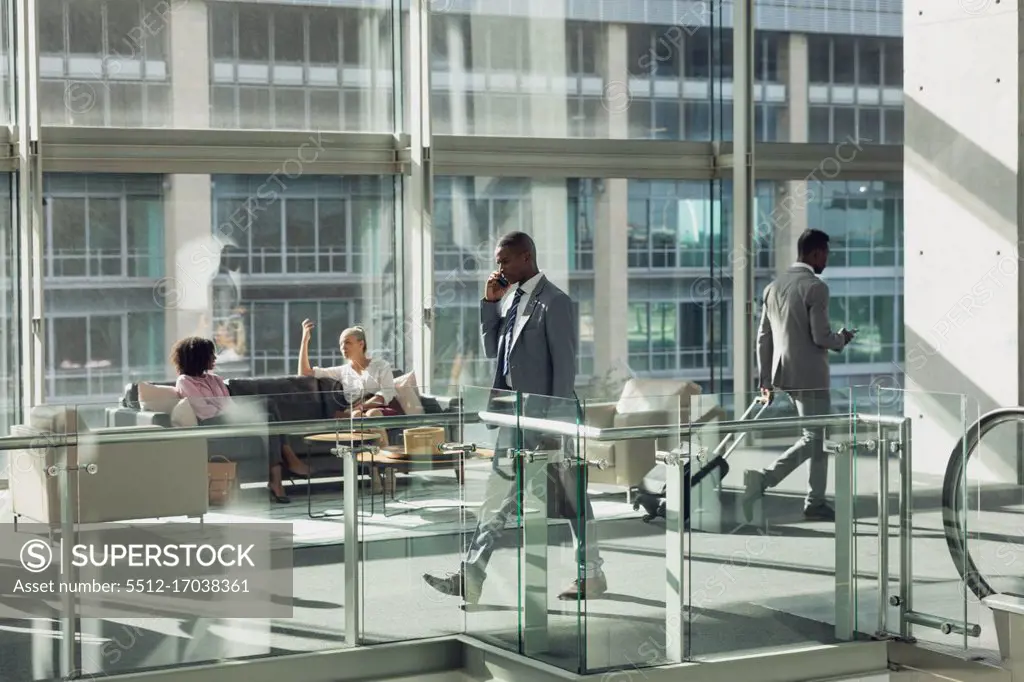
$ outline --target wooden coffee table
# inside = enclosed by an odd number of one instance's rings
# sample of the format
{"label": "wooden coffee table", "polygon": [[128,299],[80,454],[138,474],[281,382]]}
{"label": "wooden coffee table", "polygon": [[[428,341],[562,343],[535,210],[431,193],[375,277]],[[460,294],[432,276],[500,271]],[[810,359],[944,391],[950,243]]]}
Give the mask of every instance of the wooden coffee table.
{"label": "wooden coffee table", "polygon": [[[399,447],[383,448],[377,454],[361,453],[358,457],[360,463],[371,465],[371,475],[376,479],[379,474],[383,474],[384,482],[382,493],[383,514],[387,517],[386,501],[390,492],[391,499],[395,502],[395,473],[408,474],[425,471],[450,469],[455,472],[456,480],[460,485],[464,480],[464,464],[467,459],[489,459],[494,457],[494,450],[478,448],[474,453],[460,454],[414,455],[408,456]],[[374,496],[371,492],[371,514],[375,513]],[[461,503],[452,505],[444,505],[444,508],[465,506]],[[407,509],[398,513],[406,513],[413,509]],[[399,501],[406,506],[411,503]],[[425,505],[418,508],[435,505]]]}
{"label": "wooden coffee table", "polygon": [[[352,432],[340,431],[329,432],[304,436],[304,443],[336,443],[351,446],[375,442],[381,438],[381,434],[376,432],[368,432],[356,431]],[[311,473],[307,473],[307,516],[311,519],[320,519],[342,517],[343,513],[319,512],[315,514],[312,511]],[[360,456],[359,461],[364,464],[368,463]],[[373,481],[377,480],[375,471]],[[373,494],[371,491],[371,505]]]}

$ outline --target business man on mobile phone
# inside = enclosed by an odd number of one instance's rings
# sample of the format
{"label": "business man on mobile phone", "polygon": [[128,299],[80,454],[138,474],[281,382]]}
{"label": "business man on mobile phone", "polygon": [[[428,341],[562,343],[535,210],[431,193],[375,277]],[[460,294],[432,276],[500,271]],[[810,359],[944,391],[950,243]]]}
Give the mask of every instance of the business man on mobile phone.
{"label": "business man on mobile phone", "polygon": [[[495,394],[517,397],[516,411],[520,417],[558,420],[572,425],[578,417],[574,388],[577,368],[578,328],[572,300],[538,269],[536,243],[524,232],[511,232],[500,238],[495,255],[497,269],[488,277],[480,304],[481,334],[485,355],[496,360],[492,384]],[[497,434],[492,469],[475,530],[459,569],[446,575],[424,574],[427,585],[444,594],[463,597],[467,605],[479,603],[490,558],[510,522],[522,518],[522,489],[540,485],[546,490],[549,517],[567,519],[577,548],[577,565],[570,585],[558,595],[561,600],[583,600],[604,594],[608,588],[598,544],[593,508],[586,490],[585,470],[550,463],[536,481],[525,481],[521,457],[510,460],[503,455],[510,447],[525,450],[561,450],[566,459],[575,457],[575,439],[555,436],[528,429],[500,428]]]}
{"label": "business man on mobile phone", "polygon": [[[772,403],[776,391],[785,392],[793,402],[801,418],[827,414],[830,410],[830,382],[829,351],[840,352],[853,340],[856,330],[840,329],[837,333],[831,330],[829,314],[829,287],[819,276],[826,267],[829,255],[829,236],[821,230],[808,229],[798,239],[798,261],[764,289],[762,313],[756,339],[761,401]],[[747,470],[744,475],[745,489],[743,508],[748,521],[752,520],[754,502],[768,489],[776,486],[805,461],[810,460],[809,485],[804,507],[804,516],[809,520],[834,521],[835,515],[825,496],[828,462],[824,447],[824,429],[820,428],[803,428],[801,438],[770,466],[763,470]]]}

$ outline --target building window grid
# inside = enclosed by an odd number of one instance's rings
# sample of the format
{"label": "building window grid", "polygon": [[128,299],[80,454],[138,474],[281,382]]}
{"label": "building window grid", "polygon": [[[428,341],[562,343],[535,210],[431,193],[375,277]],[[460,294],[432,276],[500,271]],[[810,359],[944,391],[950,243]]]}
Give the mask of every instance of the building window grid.
{"label": "building window grid", "polygon": [[[130,363],[131,340],[129,332],[129,317],[133,315],[162,315],[162,312],[151,313],[121,312],[89,315],[48,314],[46,322],[47,347],[53,350],[46,352],[46,394],[49,398],[77,402],[100,402],[120,393],[128,381],[157,381],[166,379],[168,368],[166,364],[138,366]],[[56,357],[63,335],[57,333],[56,327],[60,321],[81,320],[85,325],[85,333],[82,339],[85,345],[85,362],[78,366],[62,366],[64,362]],[[107,358],[108,366],[94,356],[96,352],[93,342],[93,328],[103,319],[118,321],[117,357]],[[77,386],[84,387],[85,391],[72,390]]]}
{"label": "building window grid", "polygon": [[[157,31],[146,35],[141,45],[123,38],[124,45],[114,46],[111,36],[109,2],[100,2],[100,51],[92,53],[72,52],[72,22],[70,16],[70,3],[75,2],[84,5],[88,0],[46,0],[46,4],[60,4],[59,16],[39,13],[39,21],[56,20],[61,21],[62,49],[57,53],[40,46],[40,55],[61,59],[64,78],[46,74],[40,76],[41,113],[44,125],[138,125],[148,127],[163,127],[169,124],[169,103],[171,75],[166,42],[169,31],[163,22]],[[145,0],[134,4],[139,11],[132,26],[143,26],[154,21],[165,22],[158,10],[159,0]],[[137,105],[128,107],[122,114],[114,104],[115,90],[138,87],[142,96]],[[69,60],[78,55],[101,60],[99,69],[92,72],[70,74]],[[139,76],[133,77],[123,68],[126,59],[140,62]],[[156,73],[150,73],[150,63],[160,63]],[[155,51],[152,43],[157,40],[165,44]],[[140,118],[134,121],[115,119],[127,119],[131,114]],[[120,53],[115,47],[123,48],[131,54]]]}
{"label": "building window grid", "polygon": [[[252,340],[250,353],[253,376],[276,376],[292,374],[298,363],[299,353],[297,335],[298,331],[290,324],[292,307],[316,305],[316,331],[320,336],[312,339],[309,362],[314,366],[327,367],[343,364],[345,360],[337,343],[328,343],[329,338],[336,339],[342,330],[358,323],[358,306],[342,301],[345,320],[342,327],[325,329],[325,307],[336,302],[319,299],[305,300],[300,299],[262,300],[244,301],[244,305],[250,312],[248,319],[249,330],[247,336]],[[279,321],[271,319],[265,321],[260,318],[259,309],[266,306],[280,306],[283,343],[281,348],[260,348],[260,337],[255,331],[265,324],[275,325]]]}
{"label": "building window grid", "polygon": [[[150,272],[149,261],[154,253],[149,249],[128,249],[128,198],[161,200],[157,195],[101,192],[60,192],[44,193],[45,243],[44,258],[46,262],[46,279],[58,279],[68,277],[109,278],[140,277],[147,280],[159,274]],[[55,200],[82,200],[83,230],[86,249],[72,249],[56,248],[54,233],[54,216]],[[91,248],[91,218],[90,203],[105,200],[118,200],[119,246],[117,253],[104,249]],[[116,259],[120,271],[113,274],[104,271],[102,263]],[[75,261],[81,261],[82,271],[78,273],[66,273]]]}
{"label": "building window grid", "polygon": [[[435,240],[434,254],[435,282],[444,280],[440,273],[457,273],[463,276],[479,276],[482,268],[489,268],[493,261],[492,247],[503,233],[515,230],[529,231],[531,220],[532,200],[520,194],[509,193],[503,196],[476,196],[471,189],[457,199],[466,203],[471,227],[472,239],[480,241],[467,245],[459,244],[454,238],[455,218],[450,207],[446,223],[435,220],[434,227]],[[499,208],[503,206],[515,205],[514,222],[499,219]],[[439,200],[452,208],[456,200],[453,195],[436,194],[434,198],[435,206]],[[486,225],[481,225],[475,219],[481,206],[486,206]],[[524,189],[524,193],[528,195],[530,189]],[[435,217],[440,213],[435,209]]]}
{"label": "building window grid", "polygon": [[[684,299],[629,300],[628,307],[627,334],[631,337],[628,341],[629,365],[631,370],[641,374],[650,374],[708,368],[709,350],[707,336],[706,302]],[[695,321],[700,328],[700,333],[695,335],[702,339],[699,346],[688,345],[684,338],[684,326],[694,325]],[[685,314],[694,310],[698,316]]]}
{"label": "building window grid", "polygon": [[[854,294],[832,297],[831,306],[833,310],[842,311],[847,319],[834,319],[832,324],[836,327],[846,326],[860,328],[860,344],[851,347],[853,352],[841,353],[834,357],[835,364],[844,365],[852,365],[886,363],[896,364],[902,361],[902,343],[900,332],[902,320],[902,293],[896,293],[892,295],[867,295]],[[885,338],[885,329],[882,325],[884,313],[881,302],[889,298],[892,302],[891,318],[888,322],[895,333],[891,338]],[[850,312],[853,308],[852,302],[858,299],[862,303],[866,301],[868,308],[868,320],[851,319]],[[864,342],[871,342],[866,333],[874,329],[878,330],[878,346],[876,352],[869,352],[864,347]]]}
{"label": "building window grid", "polygon": [[[352,199],[307,193],[296,193],[280,198],[258,213],[249,206],[253,195],[224,192],[215,197],[217,209],[214,215],[214,230],[224,231],[241,229],[247,235],[245,240],[247,271],[248,276],[299,274],[356,273],[360,271],[360,261],[363,255],[360,245],[354,242],[352,232]],[[313,201],[313,221],[314,247],[305,247],[288,245],[289,206],[302,201]],[[344,246],[324,247],[321,243],[322,228],[320,218],[324,200],[343,204]],[[278,225],[279,244],[276,248],[254,245],[254,224],[260,212],[274,210]],[[303,269],[298,264],[304,259],[315,263],[313,269]],[[240,215],[243,220],[242,224],[237,223]]]}
{"label": "building window grid", "polygon": [[[838,181],[826,183],[832,188],[832,195],[828,194],[824,183],[820,183],[811,192],[822,199],[811,202],[811,221],[823,227],[828,227],[824,212],[832,210],[840,211],[844,217],[843,235],[833,235],[831,262],[832,268],[853,267],[887,268],[902,267],[903,255],[902,186],[894,183],[871,181]],[[851,199],[866,201],[867,210],[883,223],[880,229],[871,229],[867,235],[855,235],[856,224],[852,230],[847,227],[853,219],[850,214],[851,209],[848,203]],[[875,239],[876,235],[885,235],[884,222],[889,219],[893,221],[890,240]],[[867,244],[849,244],[854,239],[863,242],[867,236]],[[891,261],[880,256],[884,253],[892,253]],[[880,201],[881,207],[875,207]]]}
{"label": "building window grid", "polygon": [[[311,45],[311,22],[323,22],[323,17],[313,17],[314,8],[276,7],[270,4],[266,14],[268,46],[266,60],[241,59],[241,32],[239,10],[233,3],[219,2],[209,4],[208,21],[213,24],[215,11],[230,12],[232,36],[231,58],[215,57],[210,60],[210,81],[212,116],[215,127],[234,128],[260,128],[259,121],[244,118],[246,112],[252,113],[253,107],[242,101],[244,97],[255,97],[265,104],[266,118],[265,123],[267,128],[306,130],[325,127],[356,131],[364,129],[366,121],[373,120],[374,115],[363,110],[374,105],[374,98],[370,96],[372,89],[353,88],[338,84],[320,86],[310,82],[310,68],[323,66],[336,67],[340,81],[342,69],[349,64],[346,41],[359,39],[347,32],[350,25],[355,25],[357,37],[363,23],[354,10],[332,10],[337,44],[337,62],[322,63],[313,59]],[[302,61],[277,60],[276,27],[280,11],[302,11]],[[265,66],[272,75],[276,66],[302,66],[302,83],[278,84],[270,75],[265,82],[242,82],[238,68],[245,65]],[[297,97],[302,101],[301,121],[288,120],[279,103],[293,101]],[[233,82],[225,82],[217,78],[215,72],[217,65],[226,63],[232,66]],[[378,81],[374,79],[374,88],[392,89],[393,80]],[[210,55],[217,51],[215,31],[210,30]],[[225,111],[224,100],[219,108],[217,104],[222,96],[230,97],[231,111]],[[335,107],[322,109],[314,100],[322,104],[333,98]]]}

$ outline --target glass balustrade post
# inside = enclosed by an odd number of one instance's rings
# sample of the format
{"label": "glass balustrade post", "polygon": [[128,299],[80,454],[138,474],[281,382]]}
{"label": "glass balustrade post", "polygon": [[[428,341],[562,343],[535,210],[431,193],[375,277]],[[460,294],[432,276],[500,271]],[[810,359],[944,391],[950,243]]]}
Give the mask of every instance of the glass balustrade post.
{"label": "glass balustrade post", "polygon": [[[665,534],[666,570],[665,659],[674,662],[683,661],[687,657],[685,615],[689,600],[687,559],[689,551],[685,504],[688,481],[686,459],[693,450],[694,433],[688,432],[685,440],[681,435],[681,425],[678,419],[669,425],[666,440],[666,453],[657,456],[666,465]],[[677,402],[668,413],[679,415],[681,405]]]}
{"label": "glass balustrade post", "polygon": [[[853,507],[854,503],[854,468],[857,443],[855,437],[838,443],[836,447],[835,470],[835,636],[838,641],[850,641],[856,628],[854,577]],[[857,416],[855,412],[851,412],[847,428],[847,433],[854,436]]]}
{"label": "glass balustrade post", "polygon": [[[361,609],[360,598],[360,574],[361,544],[359,540],[360,525],[359,514],[359,499],[358,457],[350,446],[342,456],[343,475],[344,535],[344,558],[345,600],[344,604],[345,616],[345,640],[349,647],[359,646],[360,641],[359,617]],[[355,431],[351,419],[345,424],[351,433]],[[336,442],[336,447],[341,448],[341,444]]]}
{"label": "glass balustrade post", "polygon": [[[66,567],[70,574],[66,579],[64,575],[59,575],[58,580],[74,585],[78,582],[74,575],[77,571],[72,561],[72,553],[76,536],[77,505],[78,499],[76,487],[70,479],[71,474],[68,454],[73,446],[66,445],[58,449],[63,452],[61,457],[57,458],[56,465],[48,473],[57,477],[60,502],[60,540],[61,566]],[[80,622],[76,612],[76,601],[75,594],[68,590],[61,594],[61,643],[60,656],[62,677],[68,680],[73,671],[81,671],[81,666],[77,657],[76,636]]]}
{"label": "glass balustrade post", "polygon": [[[525,431],[520,428],[517,438],[520,445],[519,455],[521,459],[521,483],[523,549],[521,556],[522,653],[531,657],[536,657],[549,651],[548,632],[548,512],[547,469],[559,453],[540,444],[543,433],[531,430]],[[522,405],[522,394],[517,393],[517,404]],[[523,414],[520,408],[516,414]]]}
{"label": "glass balustrade post", "polygon": [[878,612],[877,634],[883,636],[888,632],[888,620],[889,546],[889,534],[888,457],[889,453],[888,446],[889,441],[887,431],[883,433],[883,427],[879,424],[878,431],[878,437],[875,443],[874,451],[877,457],[878,475],[878,566],[877,604]]}
{"label": "glass balustrade post", "polygon": [[900,614],[900,636],[905,639],[912,638],[912,627],[906,615],[912,610],[912,592],[911,588],[913,579],[912,564],[913,547],[912,538],[913,525],[912,518],[913,498],[911,436],[911,419],[904,419],[899,428],[898,441],[894,444],[899,454],[900,468],[900,540],[901,544],[899,604]]}

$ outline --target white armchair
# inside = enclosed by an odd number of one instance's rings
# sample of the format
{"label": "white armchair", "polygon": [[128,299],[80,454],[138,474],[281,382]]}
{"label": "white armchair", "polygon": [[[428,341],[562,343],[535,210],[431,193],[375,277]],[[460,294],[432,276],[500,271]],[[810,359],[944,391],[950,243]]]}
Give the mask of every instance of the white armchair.
{"label": "white armchair", "polygon": [[[616,403],[585,404],[585,424],[600,428],[642,426],[676,426],[690,422],[691,397],[701,393],[700,386],[690,381],[677,379],[632,379],[626,383]],[[588,482],[592,484],[605,484],[625,487],[629,497],[629,489],[639,483],[644,475],[655,465],[655,454],[661,445],[655,438],[616,441],[588,441],[584,444],[586,457],[591,460],[606,460],[610,466],[604,470],[592,469],[588,470]]]}
{"label": "white armchair", "polygon": [[[41,406],[32,409],[28,424],[12,426],[12,435],[39,438],[34,448],[12,452],[9,458],[10,493],[15,520],[57,526],[61,521],[61,496],[58,478],[47,474],[48,467],[84,467],[95,463],[96,471],[93,475],[79,469],[77,489],[73,486],[69,494],[73,522],[81,524],[124,521],[148,518],[179,516],[201,517],[208,512],[208,479],[206,438],[169,440],[150,437],[134,442],[99,445],[94,441],[96,436],[108,431],[152,431],[154,436],[167,431],[158,426],[122,427],[92,430],[79,420],[75,408]],[[47,444],[47,435],[78,432],[78,446],[56,447]]]}

